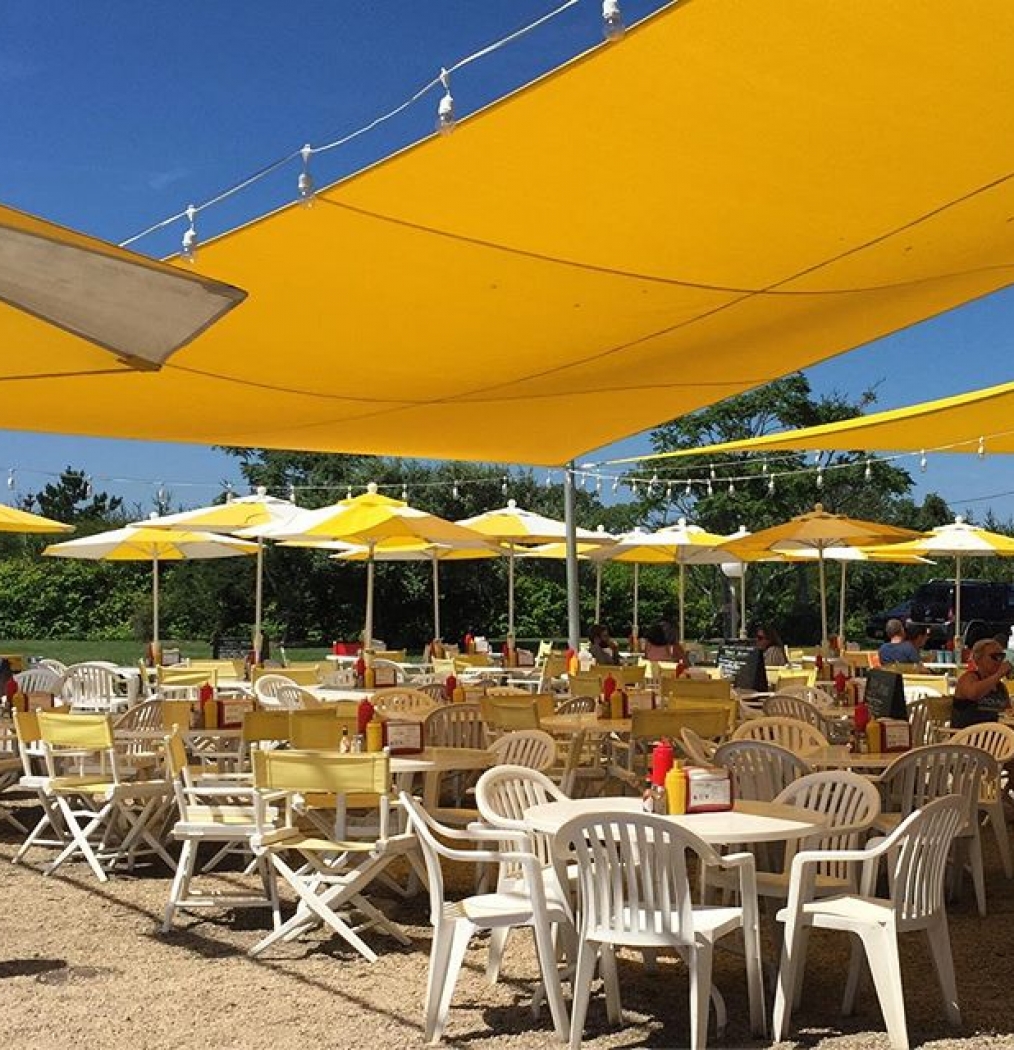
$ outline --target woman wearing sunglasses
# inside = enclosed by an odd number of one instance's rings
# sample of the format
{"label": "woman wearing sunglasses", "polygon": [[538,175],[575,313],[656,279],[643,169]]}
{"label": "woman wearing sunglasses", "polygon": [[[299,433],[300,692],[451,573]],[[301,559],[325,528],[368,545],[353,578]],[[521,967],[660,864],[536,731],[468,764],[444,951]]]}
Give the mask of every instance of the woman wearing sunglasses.
{"label": "woman wearing sunglasses", "polygon": [[951,721],[952,728],[960,729],[977,723],[998,721],[1000,712],[1010,708],[1010,700],[1004,681],[1013,668],[1006,658],[1006,650],[993,638],[984,638],[975,643],[971,652],[972,667],[959,678],[955,688],[953,709]]}

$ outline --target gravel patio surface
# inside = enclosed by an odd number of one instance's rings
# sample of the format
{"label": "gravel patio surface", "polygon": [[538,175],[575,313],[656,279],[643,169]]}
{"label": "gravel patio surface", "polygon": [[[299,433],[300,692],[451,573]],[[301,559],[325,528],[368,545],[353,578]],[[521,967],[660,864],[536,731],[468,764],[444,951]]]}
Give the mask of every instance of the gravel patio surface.
{"label": "gravel patio surface", "polygon": [[[0,827],[0,991],[3,997],[3,1045],[9,1050],[61,1048],[156,1050],[174,1045],[273,1050],[421,1047],[423,1004],[430,940],[427,896],[375,898],[403,926],[413,942],[406,948],[387,937],[366,933],[381,958],[371,965],[340,940],[317,930],[252,960],[245,953],[267,927],[266,913],[252,910],[182,915],[178,930],[163,936],[159,924],[171,883],[164,867],[115,876],[103,886],[77,861],[50,878],[40,874],[48,852],[35,849],[22,866],[9,863],[21,837],[6,825]],[[951,931],[964,1024],[959,1033],[949,1030],[921,934],[902,938],[902,958],[911,1045],[943,1050],[1014,1047],[1014,883],[1003,878],[990,833],[985,834],[989,917],[976,914],[970,883],[951,909]],[[525,931],[512,937],[499,985],[490,987],[484,978],[485,939],[474,940],[454,997],[445,1044],[482,1050],[524,1050],[555,1045],[547,1009],[534,1021],[530,1008],[536,973],[530,936]],[[664,958],[657,974],[647,973],[636,956],[627,953],[621,961],[624,1026],[609,1027],[601,994],[593,995],[584,1042],[589,1049],[687,1046],[687,979],[684,967]],[[838,1009],[848,955],[844,939],[817,931],[811,939],[803,1008],[794,1019],[793,1040],[781,1047],[889,1050],[872,985],[863,983],[856,1016],[842,1019]],[[725,951],[716,958],[715,979],[728,1001],[729,1027],[723,1038],[709,1035],[710,1047],[756,1047],[770,1044],[749,1038],[743,962]],[[4,797],[24,821],[32,820],[38,808],[8,792]],[[212,880],[221,885],[254,885],[236,867]],[[452,886],[466,893],[472,875],[465,869],[449,873]]]}

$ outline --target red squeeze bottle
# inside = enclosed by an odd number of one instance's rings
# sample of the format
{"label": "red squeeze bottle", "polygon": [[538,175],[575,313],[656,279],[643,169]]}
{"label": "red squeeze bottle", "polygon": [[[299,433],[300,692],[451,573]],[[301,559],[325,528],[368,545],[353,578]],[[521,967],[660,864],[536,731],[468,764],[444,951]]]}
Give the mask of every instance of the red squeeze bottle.
{"label": "red squeeze bottle", "polygon": [[332,655],[340,655],[340,646],[338,640],[334,640],[332,646]]}
{"label": "red squeeze bottle", "polygon": [[361,650],[354,666],[355,668],[356,682],[357,686],[362,686],[365,680],[366,662]]}
{"label": "red squeeze bottle", "polygon": [[366,735],[366,727],[373,717],[375,710],[374,706],[368,698],[364,698],[359,703],[357,709],[357,730],[358,734]]}
{"label": "red squeeze bottle", "polygon": [[834,677],[835,690],[839,695],[845,692],[847,684],[847,678],[843,671],[839,670]]}
{"label": "red squeeze bottle", "polygon": [[822,671],[824,663],[822,653],[818,651],[815,657],[815,666],[818,673]]}
{"label": "red squeeze bottle", "polygon": [[652,755],[652,766],[650,780],[653,785],[664,786],[666,775],[673,766],[674,761],[672,744],[668,739],[664,738],[655,744]]}
{"label": "red squeeze bottle", "polygon": [[855,707],[854,720],[856,730],[861,733],[865,731],[870,719],[870,712],[869,707],[864,700]]}
{"label": "red squeeze bottle", "polygon": [[457,680],[455,675],[452,674],[447,676],[444,686],[444,692],[445,698],[449,701],[453,700],[454,691],[457,686]]}
{"label": "red squeeze bottle", "polygon": [[604,699],[608,701],[617,688],[617,682],[610,673],[608,673],[602,683],[602,694]]}

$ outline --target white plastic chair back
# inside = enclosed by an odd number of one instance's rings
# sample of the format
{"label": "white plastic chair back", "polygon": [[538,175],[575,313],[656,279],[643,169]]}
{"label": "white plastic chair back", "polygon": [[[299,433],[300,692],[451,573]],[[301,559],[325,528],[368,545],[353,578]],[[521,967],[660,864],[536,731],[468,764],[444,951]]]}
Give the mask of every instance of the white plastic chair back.
{"label": "white plastic chair back", "polygon": [[65,678],[68,669],[68,665],[54,658],[43,658],[38,661],[37,666],[48,669],[62,678]]}
{"label": "white plastic chair back", "polygon": [[680,732],[680,740],[681,746],[690,761],[698,765],[705,766],[713,765],[715,761],[715,755],[718,745],[701,737],[695,730],[689,727],[683,727]]}
{"label": "white plastic chair back", "polygon": [[163,703],[161,699],[154,699],[141,702],[120,716],[114,723],[114,730],[164,730],[163,713]]}
{"label": "white plastic chair back", "polygon": [[795,780],[812,772],[812,768],[799,756],[779,745],[762,740],[734,740],[717,747],[712,764],[730,769],[733,777],[734,793],[737,798],[759,801],[771,801]]}
{"label": "white plastic chair back", "polygon": [[527,767],[535,770],[544,771],[553,766],[556,760],[556,745],[552,736],[542,730],[519,730],[505,733],[489,745],[489,750],[496,755],[498,764]]}
{"label": "white plastic chair back", "polygon": [[35,666],[19,673],[14,676],[20,690],[25,693],[44,693],[56,696],[61,696],[65,681],[64,676],[47,667]]}
{"label": "white plastic chair back", "polygon": [[556,714],[570,714],[595,713],[597,706],[597,700],[593,697],[573,697],[560,702],[556,709]]}
{"label": "white plastic chair back", "polygon": [[796,718],[776,717],[766,717],[751,719],[740,725],[732,734],[732,740],[751,740],[772,743],[798,754],[803,754],[807,751],[828,747],[828,742],[825,736],[813,726]]}
{"label": "white plastic chair back", "polygon": [[476,785],[476,805],[483,820],[492,827],[524,833],[528,836],[532,850],[544,866],[551,863],[551,836],[532,833],[524,817],[525,811],[532,806],[566,800],[567,796],[544,773],[531,768],[514,765],[498,765],[484,772]]}
{"label": "white plastic chair back", "polygon": [[801,697],[789,695],[777,694],[767,698],[763,702],[764,715],[768,717],[777,717],[788,718],[808,723],[826,736],[826,721],[824,715],[815,704]]}
{"label": "white plastic chair back", "polygon": [[834,697],[821,687],[814,685],[794,685],[787,682],[783,688],[779,681],[778,690],[779,695],[794,695],[811,703],[820,708],[832,707],[834,703]]}
{"label": "white plastic chair back", "polygon": [[291,679],[281,674],[267,674],[259,677],[253,685],[253,689],[260,706],[266,709],[297,708],[302,706],[301,697],[301,692]]}
{"label": "white plastic chair back", "polygon": [[948,741],[951,744],[958,744],[981,748],[989,753],[1002,765],[1014,759],[1014,729],[1001,723],[983,723],[969,726],[953,734]]}
{"label": "white plastic chair back", "polygon": [[954,794],[962,796],[965,806],[964,830],[973,825],[984,779],[999,776],[997,761],[991,755],[979,748],[966,745],[946,743],[921,747],[902,754],[885,770],[880,779],[885,799],[884,811],[896,811],[905,817],[935,799]]}
{"label": "white plastic chair back", "polygon": [[477,703],[452,703],[435,708],[426,718],[424,725],[424,740],[428,746],[483,748],[485,744],[485,728],[481,715],[481,706]]}
{"label": "white plastic chair back", "polygon": [[396,684],[402,684],[406,679],[406,674],[399,664],[387,658],[374,657],[372,662],[374,669],[382,668],[388,670],[393,671]]}
{"label": "white plastic chair back", "polygon": [[111,666],[102,661],[74,664],[68,668],[66,680],[71,704],[83,710],[99,712],[108,712],[121,705],[126,705],[127,701],[126,695],[120,691],[121,680],[115,673]]}
{"label": "white plastic chair back", "polygon": [[[427,714],[437,706],[432,697],[426,692],[420,690],[407,688],[393,688],[378,691],[373,696],[371,701],[378,710],[391,713],[410,712]],[[436,688],[443,689],[442,685]]]}

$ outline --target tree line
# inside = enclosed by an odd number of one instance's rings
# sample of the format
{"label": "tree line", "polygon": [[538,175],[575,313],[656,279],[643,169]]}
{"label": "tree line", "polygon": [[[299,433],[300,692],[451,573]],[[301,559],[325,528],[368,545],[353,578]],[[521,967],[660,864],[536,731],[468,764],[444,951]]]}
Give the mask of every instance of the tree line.
{"label": "tree line", "polygon": [[[646,472],[658,477],[619,503],[608,485],[576,491],[578,525],[621,533],[638,525],[651,529],[685,518],[713,532],[730,533],[742,526],[754,531],[810,509],[818,501],[833,512],[925,530],[953,519],[951,510],[937,494],[915,502],[912,477],[900,467],[854,454],[822,453],[819,489],[811,457],[779,452],[776,464],[743,455],[660,461]],[[295,489],[301,506],[325,506],[374,481],[393,497],[405,488],[413,505],[454,521],[504,504],[508,498],[533,511],[562,519],[562,486],[545,484],[545,473],[493,465],[229,448],[247,482],[282,497]],[[47,540],[33,536],[5,536],[0,543],[0,636],[8,638],[146,639],[151,631],[151,566],[143,563],[100,563],[41,558]],[[266,555],[265,620],[272,639],[315,644],[358,637],[363,621],[366,570],[363,564],[336,562],[327,552],[271,546]],[[665,451],[849,418],[869,408],[874,395],[815,397],[804,375],[796,374],[657,428],[650,437],[654,451]],[[162,638],[189,639],[249,633],[253,614],[253,558],[163,564],[161,595]],[[506,632],[506,560],[441,563],[443,636],[450,641],[469,631],[499,638]],[[376,565],[375,634],[393,647],[419,649],[432,634],[432,576],[429,564],[396,562]],[[752,620],[777,623],[784,638],[800,645],[817,640],[816,568],[776,562],[749,567],[748,604]],[[83,471],[68,467],[58,481],[19,499],[20,506],[75,525],[79,537],[145,518],[146,508],[126,508],[118,497],[94,491]],[[516,620],[519,639],[559,636],[566,631],[564,563],[532,559],[516,563]],[[860,637],[867,617],[903,600],[924,578],[952,575],[949,564],[924,567],[864,565],[849,569],[847,599],[851,637]],[[729,585],[716,566],[696,566],[687,573],[687,632],[689,637],[717,637],[728,631]],[[676,618],[674,569],[651,566],[640,571],[640,626]],[[620,638],[630,632],[632,567],[607,563],[603,569],[602,618]],[[581,564],[582,623],[589,625],[594,612],[594,567]],[[1007,568],[989,559],[975,575],[1005,579]],[[773,493],[767,479],[774,468],[780,475]],[[729,488],[723,477],[750,478]],[[1004,532],[1010,527],[989,519],[985,524]],[[703,481],[716,475],[709,494]]]}

